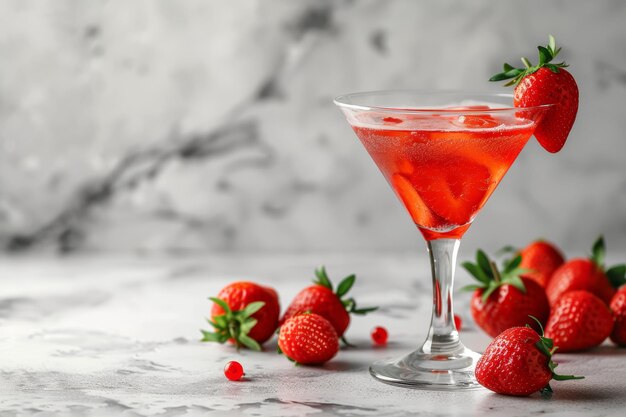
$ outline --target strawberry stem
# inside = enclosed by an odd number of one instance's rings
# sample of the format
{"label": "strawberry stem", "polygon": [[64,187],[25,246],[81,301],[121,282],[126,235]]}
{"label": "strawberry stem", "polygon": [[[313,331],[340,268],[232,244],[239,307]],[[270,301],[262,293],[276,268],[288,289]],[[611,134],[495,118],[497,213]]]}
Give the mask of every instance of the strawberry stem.
{"label": "strawberry stem", "polygon": [[556,42],[553,36],[549,34],[549,41],[547,46],[538,46],[538,64],[534,67],[529,59],[525,57],[520,58],[525,68],[514,68],[506,62],[503,67],[503,72],[496,74],[489,79],[489,81],[495,81],[512,80],[505,84],[505,86],[516,85],[526,76],[531,74],[544,67],[555,73],[559,73],[559,68],[567,67],[566,62],[552,63],[552,60],[557,56],[561,49],[556,47]]}
{"label": "strawberry stem", "polygon": [[[539,333],[540,339],[535,345],[543,354],[547,356],[549,362],[547,363],[552,374],[552,379],[559,381],[567,380],[584,379],[584,376],[564,375],[557,374],[555,370],[558,365],[559,364],[552,361],[552,357],[558,348],[559,347],[554,346],[553,340],[544,336],[544,330],[542,325],[536,317],[529,315],[529,317],[538,323],[542,333]],[[550,394],[552,390],[549,384],[540,391],[544,394],[544,390]],[[531,329],[533,328],[528,325],[525,326]]]}
{"label": "strawberry stem", "polygon": [[341,336],[340,339],[343,344],[347,347],[349,348],[353,348],[357,346],[355,345],[350,343],[345,337],[346,336]]}
{"label": "strawberry stem", "polygon": [[497,266],[494,262],[490,260],[489,263],[490,268],[492,273],[492,275],[497,283],[500,283],[502,279],[497,267]]}

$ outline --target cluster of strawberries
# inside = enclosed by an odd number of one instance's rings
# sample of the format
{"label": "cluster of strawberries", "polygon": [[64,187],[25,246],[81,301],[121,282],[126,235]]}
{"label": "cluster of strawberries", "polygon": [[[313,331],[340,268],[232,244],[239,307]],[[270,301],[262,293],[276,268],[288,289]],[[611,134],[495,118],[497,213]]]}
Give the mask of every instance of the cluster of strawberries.
{"label": "cluster of strawberries", "polygon": [[[202,331],[204,341],[224,343],[228,341],[238,347],[245,347],[255,350],[261,350],[261,344],[269,340],[278,329],[278,349],[289,359],[300,364],[322,364],[335,356],[339,349],[339,339],[347,344],[344,334],[350,323],[350,314],[365,315],[378,307],[358,308],[354,298],[344,298],[356,281],[355,274],[342,279],[335,291],[324,267],[315,271],[317,278],[312,286],[307,287],[298,293],[290,304],[281,318],[278,293],[272,288],[245,281],[231,283],[222,289],[217,296],[209,299],[214,302],[209,321],[214,331]],[[380,341],[380,329],[377,334]]]}
{"label": "cluster of strawberries", "polygon": [[[600,238],[594,243],[591,258],[577,258],[566,261],[558,248],[547,241],[535,241],[506,261],[500,271],[496,265],[482,250],[477,252],[476,263],[467,262],[462,265],[480,284],[464,287],[474,291],[471,303],[471,313],[478,326],[495,339],[487,349],[477,368],[476,374],[481,384],[497,392],[514,395],[526,395],[547,387],[550,379],[573,379],[553,373],[555,365],[550,358],[557,348],[560,352],[576,352],[599,346],[608,336],[617,345],[626,346],[626,285],[626,265],[618,265],[607,269],[604,264],[605,252],[604,238]],[[524,355],[532,360],[532,364],[512,365],[511,355]],[[526,378],[519,372],[543,374],[544,378]],[[511,367],[502,367],[504,356]]]}

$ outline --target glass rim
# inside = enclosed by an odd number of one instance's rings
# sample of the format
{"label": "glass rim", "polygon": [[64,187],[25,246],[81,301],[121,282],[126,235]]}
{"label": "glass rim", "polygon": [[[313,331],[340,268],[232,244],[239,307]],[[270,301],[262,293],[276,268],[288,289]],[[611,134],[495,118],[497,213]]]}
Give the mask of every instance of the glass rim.
{"label": "glass rim", "polygon": [[481,97],[486,99],[490,98],[510,98],[512,104],[513,94],[509,93],[499,93],[486,91],[433,89],[391,89],[387,90],[376,90],[351,93],[339,95],[334,98],[333,103],[339,107],[353,110],[364,111],[374,111],[388,113],[418,114],[441,113],[454,115],[473,114],[481,114],[499,112],[522,111],[546,110],[554,106],[553,104],[546,104],[534,106],[522,107],[515,107],[502,104],[502,107],[483,109],[438,108],[434,107],[429,108],[428,106],[417,108],[398,107],[358,104],[346,101],[355,98],[378,95],[408,94],[418,96],[455,96],[471,98]]}

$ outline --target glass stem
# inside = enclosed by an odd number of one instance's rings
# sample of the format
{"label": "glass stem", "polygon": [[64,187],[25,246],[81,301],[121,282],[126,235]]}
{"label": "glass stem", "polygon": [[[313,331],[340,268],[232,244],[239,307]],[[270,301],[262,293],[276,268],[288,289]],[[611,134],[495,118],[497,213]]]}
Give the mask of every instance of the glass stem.
{"label": "glass stem", "polygon": [[453,305],[453,289],[456,261],[460,240],[456,239],[435,239],[427,242],[432,274],[433,292],[433,309],[430,329],[428,338],[420,350],[424,353],[434,354],[443,353],[451,353],[464,346],[459,342],[459,336],[454,324]]}

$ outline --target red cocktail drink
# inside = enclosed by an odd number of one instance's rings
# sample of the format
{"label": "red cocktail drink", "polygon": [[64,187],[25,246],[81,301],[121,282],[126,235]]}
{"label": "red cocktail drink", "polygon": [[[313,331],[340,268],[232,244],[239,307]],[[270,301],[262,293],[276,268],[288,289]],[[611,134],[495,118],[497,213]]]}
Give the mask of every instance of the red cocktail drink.
{"label": "red cocktail drink", "polygon": [[426,339],[419,349],[397,360],[376,362],[370,366],[370,373],[379,380],[388,383],[425,389],[448,390],[479,388],[473,372],[480,355],[463,346],[455,327],[453,309],[453,284],[457,253],[461,238],[511,166],[534,131],[549,105],[520,108],[511,107],[512,95],[439,92],[384,91],[380,92],[349,94],[335,100],[362,143],[404,205],[426,240],[430,260],[433,286],[433,305],[431,323]]}
{"label": "red cocktail drink", "polygon": [[377,112],[366,112],[358,115],[352,126],[357,135],[427,240],[446,238],[460,239],[516,158],[533,132],[534,124],[532,120],[504,115],[441,115],[437,117],[421,117],[417,115],[405,115],[401,117],[391,117]]}

